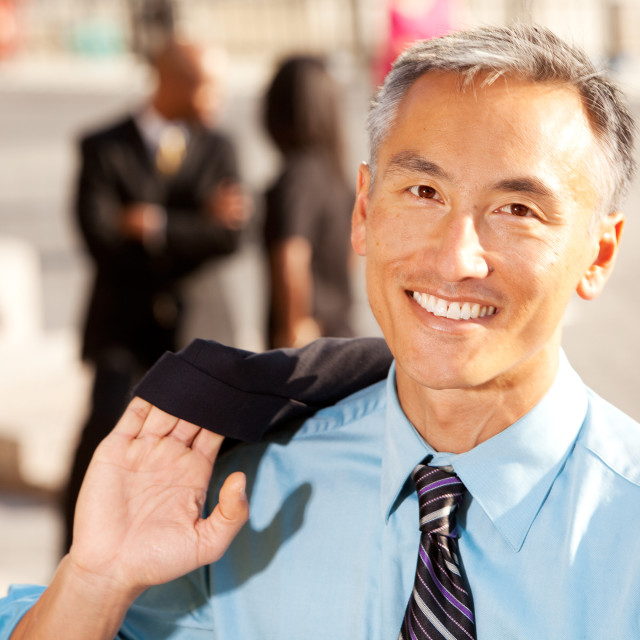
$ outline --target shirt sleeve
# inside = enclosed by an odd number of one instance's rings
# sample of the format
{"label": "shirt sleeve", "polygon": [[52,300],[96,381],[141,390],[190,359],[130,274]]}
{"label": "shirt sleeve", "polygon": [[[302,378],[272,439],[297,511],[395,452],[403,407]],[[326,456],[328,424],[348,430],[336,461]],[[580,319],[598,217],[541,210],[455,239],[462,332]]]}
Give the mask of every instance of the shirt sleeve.
{"label": "shirt sleeve", "polygon": [[46,587],[31,585],[19,585],[17,586],[11,586],[7,595],[5,598],[0,599],[0,640],[8,640],[18,623],[27,612],[36,602]]}
{"label": "shirt sleeve", "polygon": [[[206,592],[202,583],[205,570],[199,570],[176,581],[148,589],[131,607],[115,640],[123,640],[133,638],[182,638],[186,640],[212,640],[212,625]],[[44,591],[46,587],[31,585],[10,586],[8,595],[0,601],[0,640],[8,640],[21,619],[36,602]]]}

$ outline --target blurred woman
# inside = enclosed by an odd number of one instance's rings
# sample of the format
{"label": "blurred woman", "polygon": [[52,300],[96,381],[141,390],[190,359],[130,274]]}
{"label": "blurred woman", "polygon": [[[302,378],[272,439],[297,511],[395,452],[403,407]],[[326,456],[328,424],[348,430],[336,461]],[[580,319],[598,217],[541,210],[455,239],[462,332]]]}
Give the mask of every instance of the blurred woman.
{"label": "blurred woman", "polygon": [[266,195],[265,241],[269,259],[271,282],[268,335],[269,347],[301,346],[320,336],[346,337],[352,335],[350,316],[351,301],[349,268],[350,256],[350,218],[354,196],[344,177],[342,157],[342,142],[337,88],[322,59],[309,56],[298,56],[286,60],[277,71],[267,92],[265,103],[265,127],[283,157],[283,170]]}

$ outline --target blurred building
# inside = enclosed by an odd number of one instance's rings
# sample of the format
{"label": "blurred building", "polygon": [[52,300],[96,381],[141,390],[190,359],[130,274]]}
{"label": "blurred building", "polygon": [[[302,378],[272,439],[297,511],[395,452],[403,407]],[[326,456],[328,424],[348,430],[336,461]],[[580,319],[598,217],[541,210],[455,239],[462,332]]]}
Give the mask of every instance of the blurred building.
{"label": "blurred building", "polygon": [[[370,58],[384,37],[387,0],[55,0],[0,0],[0,56],[70,53],[88,56],[108,56],[130,51],[144,55],[152,51],[170,30],[177,29],[203,41],[212,40],[225,44],[233,55],[267,60],[289,51],[321,50]],[[569,0],[559,3],[555,0],[463,0],[465,25],[485,23],[499,24],[519,20],[540,22],[584,47],[594,58],[620,60],[623,56],[640,57],[640,0]]]}

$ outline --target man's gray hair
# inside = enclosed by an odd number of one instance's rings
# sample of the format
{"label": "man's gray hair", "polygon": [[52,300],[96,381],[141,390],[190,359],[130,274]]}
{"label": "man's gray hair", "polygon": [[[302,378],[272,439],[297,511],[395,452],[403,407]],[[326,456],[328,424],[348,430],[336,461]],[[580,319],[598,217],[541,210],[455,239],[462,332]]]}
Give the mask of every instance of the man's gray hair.
{"label": "man's gray hair", "polygon": [[623,101],[620,91],[597,69],[583,52],[561,40],[549,30],[540,26],[520,24],[508,27],[483,27],[418,42],[398,57],[372,104],[368,119],[372,181],[375,176],[377,152],[393,125],[399,105],[406,92],[419,77],[430,71],[457,72],[460,76],[462,87],[472,83],[477,74],[484,74],[483,84],[490,84],[500,77],[511,75],[536,83],[558,83],[573,87],[579,91],[596,138],[602,151],[604,163],[604,174],[601,189],[601,213],[608,214],[617,211],[633,177],[635,166],[633,154],[634,121]]}

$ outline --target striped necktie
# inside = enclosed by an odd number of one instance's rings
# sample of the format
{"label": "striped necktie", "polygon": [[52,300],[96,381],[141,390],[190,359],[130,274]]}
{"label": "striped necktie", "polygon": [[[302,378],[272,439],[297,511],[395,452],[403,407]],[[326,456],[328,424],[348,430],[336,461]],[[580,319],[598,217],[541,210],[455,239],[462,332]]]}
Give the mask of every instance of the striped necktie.
{"label": "striped necktie", "polygon": [[408,604],[399,636],[400,640],[476,640],[476,635],[471,594],[466,587],[458,555],[457,537],[458,533],[455,521],[455,513],[463,498],[465,487],[450,467],[439,468],[426,466],[426,459],[413,470],[412,477],[417,489],[419,498],[421,539],[414,587]]}

